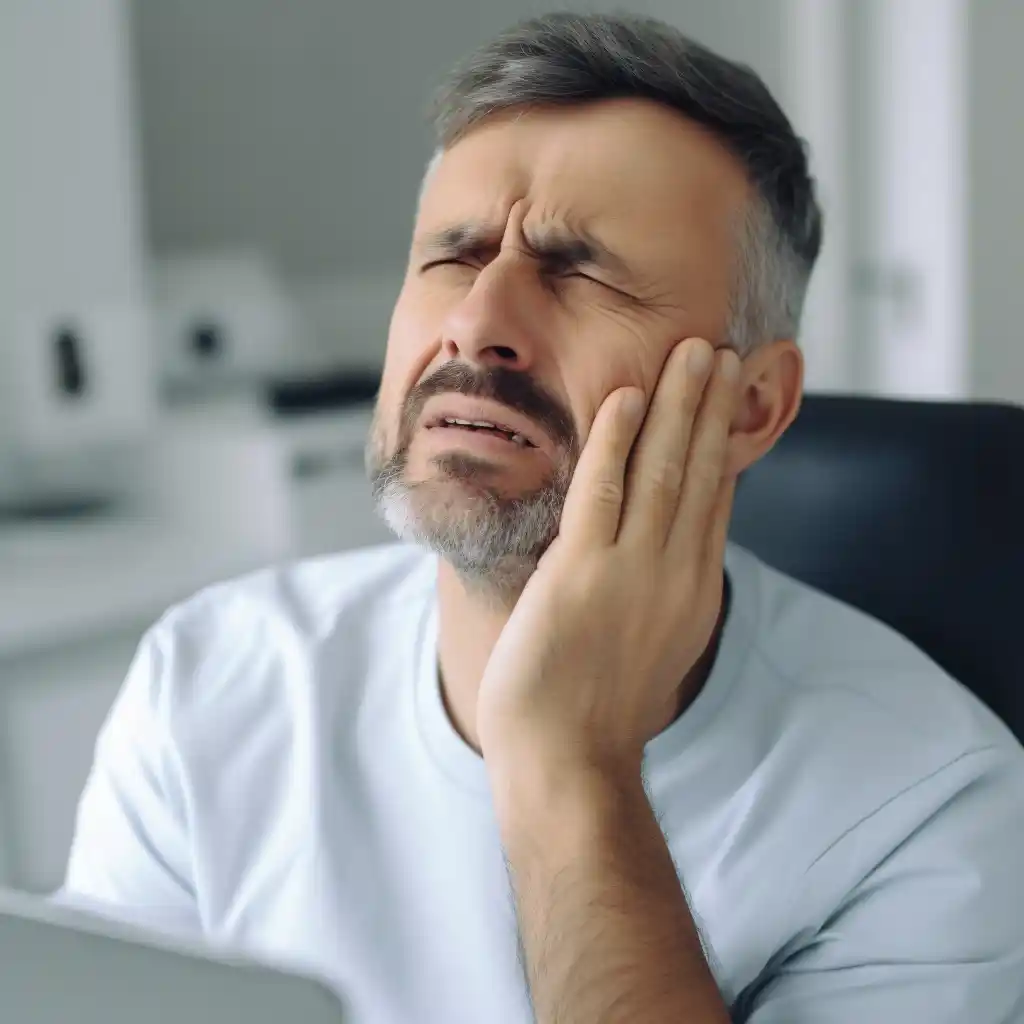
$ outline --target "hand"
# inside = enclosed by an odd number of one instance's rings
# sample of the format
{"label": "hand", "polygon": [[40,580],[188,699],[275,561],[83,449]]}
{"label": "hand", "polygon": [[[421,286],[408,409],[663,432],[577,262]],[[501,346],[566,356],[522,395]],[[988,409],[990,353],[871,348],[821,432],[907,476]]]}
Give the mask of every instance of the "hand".
{"label": "hand", "polygon": [[704,652],[714,632],[722,601],[724,555],[735,480],[726,472],[728,441],[741,364],[731,350],[716,355],[706,341],[688,338],[670,353],[646,414],[640,389],[622,388],[609,395],[598,412],[569,489],[557,537],[523,591],[491,655],[480,688],[477,711],[478,737],[493,780],[496,771],[521,772],[527,764],[639,771],[645,743],[670,719],[680,684]]}

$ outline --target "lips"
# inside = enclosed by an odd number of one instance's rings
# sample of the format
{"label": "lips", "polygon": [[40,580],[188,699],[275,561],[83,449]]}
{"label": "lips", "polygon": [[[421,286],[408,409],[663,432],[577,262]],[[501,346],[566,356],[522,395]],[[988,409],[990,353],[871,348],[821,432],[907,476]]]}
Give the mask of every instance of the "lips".
{"label": "lips", "polygon": [[513,410],[492,401],[471,399],[460,396],[445,396],[429,403],[425,411],[424,424],[427,429],[456,429],[491,433],[525,449],[546,447],[547,437],[534,423]]}
{"label": "lips", "polygon": [[442,428],[468,430],[474,432],[486,432],[503,438],[520,447],[536,447],[521,434],[489,421],[472,421],[446,417],[433,429]]}

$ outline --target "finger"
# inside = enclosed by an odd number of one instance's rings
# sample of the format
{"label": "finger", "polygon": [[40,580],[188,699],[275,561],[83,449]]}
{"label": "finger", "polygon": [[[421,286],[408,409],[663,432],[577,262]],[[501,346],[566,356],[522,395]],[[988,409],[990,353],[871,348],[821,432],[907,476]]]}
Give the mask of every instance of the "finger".
{"label": "finger", "polygon": [[706,340],[691,338],[675,346],[665,363],[641,433],[631,457],[627,474],[625,508],[619,533],[620,541],[627,543],[651,543],[660,548],[664,545],[674,522],[683,484],[683,476],[695,421],[713,364],[713,349]]}
{"label": "finger", "polygon": [[703,554],[712,526],[720,487],[726,470],[731,426],[735,408],[741,367],[739,357],[731,350],[722,350],[716,357],[714,370],[698,415],[684,471],[684,482],[675,519],[672,525],[669,543],[677,552],[684,547],[699,558]]}
{"label": "finger", "polygon": [[736,477],[730,474],[724,474],[721,480],[713,512],[712,526],[708,536],[704,558],[705,574],[722,572],[728,541],[728,534],[736,486]]}
{"label": "finger", "polygon": [[[720,484],[714,507],[712,526],[705,540],[703,556],[693,557],[688,553],[680,556],[689,559],[682,564],[692,569],[685,576],[691,586],[696,588],[696,592],[721,602],[725,583],[725,565],[729,527],[736,486],[736,476],[724,475]],[[674,553],[668,551],[667,558],[677,557]]]}
{"label": "finger", "polygon": [[599,409],[569,486],[561,518],[559,536],[569,539],[571,543],[604,546],[615,542],[622,510],[626,464],[643,420],[646,405],[643,392],[633,387],[617,389],[606,398]]}

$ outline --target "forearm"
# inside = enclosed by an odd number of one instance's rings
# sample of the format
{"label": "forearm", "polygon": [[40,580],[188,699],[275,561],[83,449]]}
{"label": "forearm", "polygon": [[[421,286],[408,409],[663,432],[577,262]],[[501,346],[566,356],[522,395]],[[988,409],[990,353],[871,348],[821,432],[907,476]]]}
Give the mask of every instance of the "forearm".
{"label": "forearm", "polygon": [[666,843],[645,794],[639,773],[627,782],[588,772],[567,779],[564,774],[556,788],[521,783],[504,788],[496,800],[515,896],[527,974],[538,1024],[728,1024],[729,1016],[704,957],[700,940]]}

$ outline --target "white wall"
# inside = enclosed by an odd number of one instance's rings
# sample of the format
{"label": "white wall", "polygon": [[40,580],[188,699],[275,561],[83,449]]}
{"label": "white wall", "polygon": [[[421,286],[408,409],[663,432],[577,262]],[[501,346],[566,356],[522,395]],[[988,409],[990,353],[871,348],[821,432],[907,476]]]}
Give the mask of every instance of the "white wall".
{"label": "white wall", "polygon": [[969,198],[966,181],[965,124],[966,49],[964,0],[855,0],[862,29],[854,69],[864,120],[859,129],[859,176],[851,179],[851,201],[860,206],[859,295],[863,302],[862,341],[868,371],[862,384],[875,393],[946,399],[964,397],[968,391],[966,368],[967,327],[966,226]]}
{"label": "white wall", "polygon": [[251,242],[266,246],[290,273],[302,276],[392,269],[403,264],[417,183],[429,154],[429,134],[424,114],[430,85],[452,60],[501,27],[527,5],[495,0],[434,0],[428,4],[394,0],[370,3],[309,0],[281,3],[270,0],[134,0],[133,30],[140,84],[150,237],[157,251]]}
{"label": "white wall", "polygon": [[134,89],[131,83],[124,0],[4,0],[0,7],[0,194],[3,204],[0,237],[0,332],[18,312],[54,310],[61,303],[69,308],[137,299],[142,283],[144,249],[140,190],[136,162]]}
{"label": "white wall", "polygon": [[1024,4],[1016,0],[975,0],[968,5],[968,126],[970,206],[969,235],[969,382],[971,393],[984,398],[1011,401],[1024,405],[1024,188],[1022,184],[1024,161],[1024,61],[1020,58],[1024,37]]}
{"label": "white wall", "polygon": [[1024,287],[1024,262],[1019,241],[1024,234],[1024,193],[1019,184],[1024,151],[1020,106],[1024,91],[1024,68],[1018,51],[1024,35],[1024,5],[1017,0],[843,0],[851,19],[857,57],[851,69],[850,192],[855,263],[874,280],[857,285],[851,350],[856,366],[854,385],[868,391],[1001,400],[1024,404]]}

